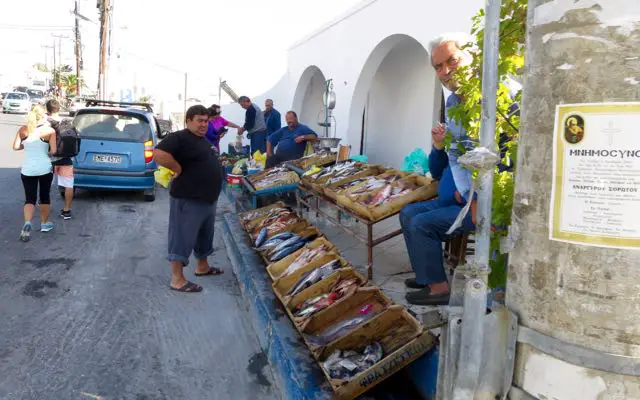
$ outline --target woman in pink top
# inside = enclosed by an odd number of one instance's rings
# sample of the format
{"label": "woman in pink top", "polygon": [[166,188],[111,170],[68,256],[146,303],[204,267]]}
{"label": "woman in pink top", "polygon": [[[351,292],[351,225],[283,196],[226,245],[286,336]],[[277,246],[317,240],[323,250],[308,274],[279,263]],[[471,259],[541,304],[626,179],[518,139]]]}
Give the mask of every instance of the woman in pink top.
{"label": "woman in pink top", "polygon": [[209,108],[209,127],[205,137],[216,149],[220,152],[219,144],[221,139],[225,136],[226,132],[226,127],[229,126],[236,129],[240,128],[239,126],[225,119],[221,115],[221,107],[215,104]]}

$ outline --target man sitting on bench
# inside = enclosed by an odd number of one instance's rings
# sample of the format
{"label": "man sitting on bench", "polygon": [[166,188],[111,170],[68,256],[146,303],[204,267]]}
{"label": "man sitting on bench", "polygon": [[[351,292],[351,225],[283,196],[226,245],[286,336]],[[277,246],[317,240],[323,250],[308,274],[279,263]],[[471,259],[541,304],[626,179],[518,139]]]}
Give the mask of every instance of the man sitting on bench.
{"label": "man sitting on bench", "polygon": [[[461,143],[469,149],[471,142],[460,123],[450,119],[445,111],[445,124],[440,124],[432,129],[432,148],[429,158],[429,166],[432,177],[439,181],[438,199],[408,205],[401,210],[400,220],[412,268],[416,275],[416,279],[408,279],[404,282],[408,288],[421,290],[409,292],[406,297],[409,303],[417,305],[443,305],[449,303],[450,290],[443,262],[442,242],[447,239],[446,234],[460,212],[468,201],[472,201],[471,212],[467,214],[461,225],[452,235],[458,235],[475,229],[476,199],[469,199],[472,179],[471,173],[458,163],[457,144]],[[471,56],[462,48],[469,41],[464,33],[442,36],[433,40],[429,45],[432,64],[438,77],[444,86],[452,92],[446,101],[446,111],[460,102],[460,98],[455,93],[459,86],[453,75],[457,67],[470,64]],[[448,130],[454,138],[449,153],[444,148],[444,141]]]}

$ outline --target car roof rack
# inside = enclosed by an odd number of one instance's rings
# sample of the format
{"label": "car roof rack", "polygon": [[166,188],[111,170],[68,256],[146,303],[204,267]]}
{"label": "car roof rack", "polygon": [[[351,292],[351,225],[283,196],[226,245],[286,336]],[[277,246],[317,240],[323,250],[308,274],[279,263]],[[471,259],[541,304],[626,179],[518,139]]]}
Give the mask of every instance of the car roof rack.
{"label": "car roof rack", "polygon": [[139,102],[138,103],[132,102],[124,102],[104,100],[86,99],[86,107],[97,106],[106,106],[126,108],[133,107],[142,107],[149,112],[153,113],[152,104]]}

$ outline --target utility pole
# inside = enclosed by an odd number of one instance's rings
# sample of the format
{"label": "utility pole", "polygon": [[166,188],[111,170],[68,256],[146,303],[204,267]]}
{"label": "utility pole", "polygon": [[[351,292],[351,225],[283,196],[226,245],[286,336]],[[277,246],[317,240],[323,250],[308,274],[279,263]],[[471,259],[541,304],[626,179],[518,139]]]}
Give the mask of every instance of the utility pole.
{"label": "utility pole", "polygon": [[98,90],[100,98],[105,99],[106,97],[106,71],[108,40],[108,32],[110,9],[110,0],[99,0],[100,16],[100,54],[99,69]]}
{"label": "utility pole", "polygon": [[55,43],[58,38],[58,44],[57,48],[58,52],[57,65],[58,63],[58,69],[60,69],[62,65],[61,51],[61,47],[62,39],[68,39],[68,36],[62,35],[51,35],[54,39],[53,42],[54,50],[53,48],[54,60],[54,84],[56,88],[59,82],[60,75],[60,71],[56,68],[56,49],[55,51],[56,43]]}
{"label": "utility pole", "polygon": [[[522,119],[518,150],[518,162],[510,241],[515,247],[510,253],[506,303],[519,316],[518,345],[516,354],[513,392],[521,398],[574,400],[593,399],[622,400],[640,397],[640,330],[638,321],[640,246],[637,239],[640,222],[637,212],[638,174],[637,132],[640,96],[640,61],[637,44],[640,4],[637,0],[601,1],[595,6],[573,1],[528,0],[528,11]],[[624,189],[625,195],[611,194]]]}
{"label": "utility pole", "polygon": [[82,52],[79,24],[79,20],[77,16],[79,13],[79,4],[78,0],[76,0],[75,3],[74,13],[75,19],[75,46],[76,68],[76,83],[77,81],[76,90],[76,95],[79,97],[81,93],[81,77],[82,61],[82,57],[81,50]]}

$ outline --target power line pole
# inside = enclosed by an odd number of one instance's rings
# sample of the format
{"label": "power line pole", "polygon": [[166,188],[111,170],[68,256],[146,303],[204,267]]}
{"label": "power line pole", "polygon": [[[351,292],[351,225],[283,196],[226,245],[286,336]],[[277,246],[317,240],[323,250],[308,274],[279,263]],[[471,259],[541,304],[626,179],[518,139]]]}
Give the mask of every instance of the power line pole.
{"label": "power line pole", "polygon": [[107,41],[109,21],[110,0],[99,0],[100,16],[100,57],[99,68],[98,91],[101,98],[106,98],[106,90],[105,85],[106,81],[105,77],[106,73],[107,47]]}
{"label": "power line pole", "polygon": [[[57,88],[60,78],[60,71],[62,64],[61,52],[61,48],[62,38],[67,39],[69,36],[61,35],[51,35],[54,39],[53,41],[54,69],[54,84]],[[57,62],[58,66],[56,66],[56,39],[58,39],[58,45],[57,47],[58,51],[58,55]]]}
{"label": "power line pole", "polygon": [[[640,331],[638,327],[638,267],[640,263],[638,236],[639,218],[632,217],[639,186],[637,171],[638,161],[623,159],[623,153],[639,155],[635,142],[640,91],[636,77],[640,76],[637,38],[640,3],[635,0],[610,2],[600,1],[596,8],[573,1],[528,0],[527,42],[521,131],[518,140],[518,161],[511,233],[515,247],[509,256],[509,272],[506,298],[508,307],[519,315],[519,322],[514,385],[537,398],[622,400],[638,397],[640,382]],[[581,131],[571,130],[572,117]],[[611,194],[620,189],[630,191],[623,195]],[[625,106],[609,102],[634,102]]]}
{"label": "power line pole", "polygon": [[76,95],[80,97],[81,89],[81,80],[82,58],[81,52],[82,50],[81,45],[81,41],[79,25],[79,20],[77,16],[79,12],[79,4],[78,0],[76,0],[75,3],[74,15],[75,17],[75,45],[76,67]]}

